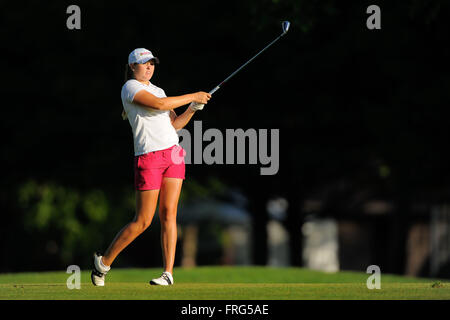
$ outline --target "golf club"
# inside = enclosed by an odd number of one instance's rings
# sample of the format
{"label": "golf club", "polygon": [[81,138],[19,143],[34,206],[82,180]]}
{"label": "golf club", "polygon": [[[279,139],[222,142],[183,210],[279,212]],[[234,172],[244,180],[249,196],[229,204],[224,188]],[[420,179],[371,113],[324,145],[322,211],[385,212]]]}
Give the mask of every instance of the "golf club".
{"label": "golf club", "polygon": [[[235,71],[229,75],[229,76],[213,89],[209,92],[211,95],[221,88],[221,86],[225,83],[241,70],[258,56],[268,48],[271,46],[287,33],[289,29],[290,25],[290,21],[283,21],[282,24],[282,34],[280,35],[274,40],[265,47],[254,56]],[[122,114],[122,119],[126,121],[127,117],[125,111],[123,111]],[[193,102],[192,105],[198,107],[204,106],[202,104],[196,103]]]}
{"label": "golf club", "polygon": [[[209,92],[211,95],[221,88],[221,86],[225,83],[241,70],[258,56],[268,48],[271,46],[287,33],[287,30],[288,32],[290,26],[290,22],[288,21],[283,21],[282,24],[282,34],[280,35],[274,40],[265,47],[254,56],[235,71],[231,74],[229,76],[213,89]],[[195,103],[195,105],[201,105],[196,103]]]}

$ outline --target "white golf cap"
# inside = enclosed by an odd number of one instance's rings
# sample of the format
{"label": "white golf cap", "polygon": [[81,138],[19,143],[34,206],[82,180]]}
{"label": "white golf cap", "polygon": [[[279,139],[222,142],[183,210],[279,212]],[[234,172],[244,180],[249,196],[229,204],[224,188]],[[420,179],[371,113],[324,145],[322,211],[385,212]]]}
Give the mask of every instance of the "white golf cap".
{"label": "white golf cap", "polygon": [[152,54],[152,52],[144,48],[137,48],[130,53],[128,59],[128,64],[137,63],[141,64],[153,59],[154,59],[156,63],[159,63],[159,59]]}

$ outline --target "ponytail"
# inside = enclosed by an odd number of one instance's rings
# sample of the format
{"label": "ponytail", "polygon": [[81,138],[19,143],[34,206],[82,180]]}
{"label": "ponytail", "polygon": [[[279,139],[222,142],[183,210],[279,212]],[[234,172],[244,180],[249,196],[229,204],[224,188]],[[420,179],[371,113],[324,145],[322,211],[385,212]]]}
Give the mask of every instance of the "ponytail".
{"label": "ponytail", "polygon": [[[130,66],[127,64],[125,65],[124,80],[125,82],[129,80],[135,78],[132,76],[134,76]],[[123,120],[126,120],[127,118],[127,113],[123,110],[121,115]]]}
{"label": "ponytail", "polygon": [[127,64],[125,65],[124,80],[125,82],[131,79],[133,79],[134,75],[132,71],[130,66]]}

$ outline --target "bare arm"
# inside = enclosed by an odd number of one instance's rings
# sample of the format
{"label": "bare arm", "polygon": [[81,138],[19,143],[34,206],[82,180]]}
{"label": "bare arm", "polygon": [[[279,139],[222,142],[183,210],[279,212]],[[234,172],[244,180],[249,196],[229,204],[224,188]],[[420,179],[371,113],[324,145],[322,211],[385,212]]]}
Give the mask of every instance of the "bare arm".
{"label": "bare arm", "polygon": [[196,112],[192,110],[192,109],[188,107],[185,112],[178,116],[176,114],[173,110],[170,111],[170,115],[171,121],[173,126],[176,130],[177,131],[183,128],[190,120],[194,114]]}
{"label": "bare arm", "polygon": [[159,110],[169,110],[174,109],[192,102],[204,103],[205,104],[207,103],[211,96],[209,93],[204,92],[200,92],[178,96],[170,97],[159,98],[145,90],[140,90],[134,97],[133,102],[141,105],[145,107],[148,107]]}

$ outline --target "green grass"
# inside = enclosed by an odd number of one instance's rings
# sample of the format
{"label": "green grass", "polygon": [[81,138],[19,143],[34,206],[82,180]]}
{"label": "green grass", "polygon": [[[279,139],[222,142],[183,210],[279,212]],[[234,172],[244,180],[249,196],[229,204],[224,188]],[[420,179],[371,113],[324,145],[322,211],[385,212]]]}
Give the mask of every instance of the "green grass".
{"label": "green grass", "polygon": [[174,272],[176,285],[168,287],[150,286],[148,280],[160,275],[161,269],[114,269],[107,276],[106,287],[95,287],[90,283],[90,271],[82,271],[81,276],[81,289],[69,290],[65,284],[70,275],[64,272],[51,272],[0,274],[0,299],[57,299],[61,300],[70,299],[111,299],[192,300],[237,300],[241,299],[252,300],[261,300],[346,299],[352,300],[381,299],[450,299],[450,282],[441,281],[439,286],[434,285],[437,279],[423,279],[381,274],[381,289],[368,290],[365,283],[370,275],[362,272],[348,272],[326,273],[300,268],[240,267],[199,267],[190,269],[177,268]]}

